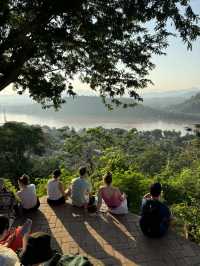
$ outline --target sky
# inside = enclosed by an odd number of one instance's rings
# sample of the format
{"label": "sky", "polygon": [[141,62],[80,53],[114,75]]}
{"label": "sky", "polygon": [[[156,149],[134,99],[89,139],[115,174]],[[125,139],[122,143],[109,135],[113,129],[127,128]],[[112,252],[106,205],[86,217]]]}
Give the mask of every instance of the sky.
{"label": "sky", "polygon": [[[175,37],[169,39],[169,46],[166,50],[167,56],[153,56],[152,60],[156,67],[150,74],[149,77],[153,82],[154,84],[145,89],[146,92],[151,92],[172,91],[189,89],[195,87],[200,88],[200,38],[193,43],[193,47],[192,51],[188,51],[186,46],[180,38],[173,38]],[[91,95],[92,93],[88,86],[76,80],[74,84],[77,89],[78,94],[83,95]],[[195,13],[200,14],[200,0],[191,0],[191,5]],[[5,94],[14,94],[10,85],[10,87],[0,93],[0,95]]]}

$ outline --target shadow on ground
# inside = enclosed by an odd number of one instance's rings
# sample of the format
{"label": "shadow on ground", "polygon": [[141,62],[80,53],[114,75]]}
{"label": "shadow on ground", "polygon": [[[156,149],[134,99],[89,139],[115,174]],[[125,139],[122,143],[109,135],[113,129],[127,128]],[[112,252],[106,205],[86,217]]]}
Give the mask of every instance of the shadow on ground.
{"label": "shadow on ground", "polygon": [[[62,206],[52,208],[64,228],[65,232],[65,238],[63,246],[63,252],[74,253],[79,253],[85,255],[90,258],[95,265],[121,265],[120,261],[115,255],[113,251],[111,246],[110,246],[100,237],[92,229],[90,225],[90,219],[98,224],[99,220],[95,217],[89,217],[83,213],[83,211],[66,204]],[[94,262],[95,258],[97,260]]]}
{"label": "shadow on ground", "polygon": [[144,237],[139,228],[138,221],[138,216],[130,213],[125,216],[116,217],[105,213],[98,216],[92,216],[84,215],[83,211],[73,207],[69,203],[62,206],[52,208],[46,204],[46,200],[42,198],[40,211],[29,217],[33,219],[33,231],[44,231],[51,234],[54,238],[53,242],[54,248],[61,250],[66,254],[74,254],[79,253],[89,257],[95,266],[98,265],[115,266],[119,265],[128,266],[134,265],[147,266],[161,266],[165,265],[174,266],[172,265],[182,266],[186,265],[195,266],[200,265],[200,248],[199,246],[184,239],[171,232],[164,238],[155,240]]}

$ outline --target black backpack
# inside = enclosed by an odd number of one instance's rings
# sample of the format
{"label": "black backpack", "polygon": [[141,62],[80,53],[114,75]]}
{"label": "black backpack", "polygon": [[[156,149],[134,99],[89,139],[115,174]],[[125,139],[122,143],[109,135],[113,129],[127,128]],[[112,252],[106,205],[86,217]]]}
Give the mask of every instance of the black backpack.
{"label": "black backpack", "polygon": [[142,219],[145,226],[147,228],[152,231],[157,231],[160,229],[160,225],[162,221],[162,219],[160,211],[160,202],[155,200],[147,200],[147,201],[143,207],[142,210]]}

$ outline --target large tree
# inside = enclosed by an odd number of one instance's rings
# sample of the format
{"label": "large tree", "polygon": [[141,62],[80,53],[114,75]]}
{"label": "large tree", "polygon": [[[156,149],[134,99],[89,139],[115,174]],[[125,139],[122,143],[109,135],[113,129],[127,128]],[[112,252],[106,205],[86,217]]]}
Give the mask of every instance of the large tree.
{"label": "large tree", "polygon": [[[65,0],[2,0],[0,4],[0,90],[13,83],[20,95],[27,89],[33,99],[45,105],[52,103],[56,108],[62,102],[61,93],[65,91],[70,95],[74,95],[72,79],[79,77],[83,82],[88,83],[93,90],[97,90],[102,97],[110,96],[114,104],[119,102],[115,96],[121,96],[128,92],[130,96],[137,100],[141,99],[137,93],[137,89],[146,87],[150,81],[147,77],[148,73],[154,66],[151,60],[152,54],[162,54],[168,43],[168,36],[176,32],[190,48],[192,43],[200,34],[200,29],[198,25],[198,17],[192,10],[189,0],[80,0],[69,1]],[[172,31],[167,27],[169,23],[173,24]]]}

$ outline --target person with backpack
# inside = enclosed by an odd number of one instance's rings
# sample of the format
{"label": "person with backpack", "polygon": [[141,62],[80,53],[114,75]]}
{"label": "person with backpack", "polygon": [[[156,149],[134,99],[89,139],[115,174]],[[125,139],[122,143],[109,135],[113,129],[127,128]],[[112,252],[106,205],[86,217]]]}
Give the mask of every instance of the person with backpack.
{"label": "person with backpack", "polygon": [[161,202],[160,201],[160,197],[162,188],[160,183],[155,183],[151,185],[150,189],[150,193],[147,194],[143,197],[142,202],[141,211],[140,226],[143,233],[145,235],[149,237],[161,237],[165,235],[168,230],[170,224],[171,214],[169,208]]}

